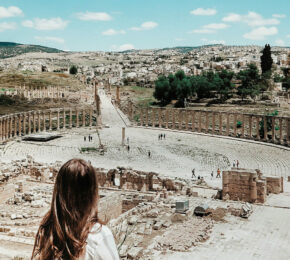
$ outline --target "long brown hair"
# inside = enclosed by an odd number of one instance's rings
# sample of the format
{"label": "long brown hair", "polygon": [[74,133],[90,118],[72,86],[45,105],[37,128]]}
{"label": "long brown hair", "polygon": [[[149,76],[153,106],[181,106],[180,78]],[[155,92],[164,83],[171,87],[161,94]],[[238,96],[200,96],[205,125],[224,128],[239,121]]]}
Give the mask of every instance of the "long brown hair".
{"label": "long brown hair", "polygon": [[83,255],[85,251],[86,241],[91,228],[95,223],[99,222],[97,211],[98,191],[97,175],[93,167],[85,161],[80,159],[72,159],[64,164],[59,171],[55,182],[51,206],[50,209],[43,219],[38,230],[31,259],[38,259],[42,260],[51,259],[63,259],[68,260],[77,259]]}

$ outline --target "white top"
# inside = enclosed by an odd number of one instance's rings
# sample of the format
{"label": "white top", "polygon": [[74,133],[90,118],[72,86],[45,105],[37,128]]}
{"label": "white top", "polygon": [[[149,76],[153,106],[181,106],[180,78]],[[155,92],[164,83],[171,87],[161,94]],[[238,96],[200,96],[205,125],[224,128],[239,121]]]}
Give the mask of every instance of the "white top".
{"label": "white top", "polygon": [[108,227],[104,225],[102,225],[102,226],[98,223],[93,226],[93,227],[91,231],[88,236],[87,240],[86,251],[85,260],[119,260],[119,257],[116,245],[112,233]]}

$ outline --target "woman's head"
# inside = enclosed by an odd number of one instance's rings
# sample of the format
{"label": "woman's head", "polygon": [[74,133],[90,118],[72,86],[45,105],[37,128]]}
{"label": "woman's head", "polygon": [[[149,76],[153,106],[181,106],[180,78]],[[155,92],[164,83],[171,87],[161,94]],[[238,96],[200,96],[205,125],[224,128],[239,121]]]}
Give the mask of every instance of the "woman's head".
{"label": "woman's head", "polygon": [[33,257],[39,255],[41,259],[73,259],[78,258],[85,248],[87,237],[90,229],[94,223],[98,222],[97,213],[98,187],[96,173],[92,165],[83,160],[79,159],[72,159],[62,166],[56,178],[53,194],[51,208],[42,221],[39,229],[37,235],[34,248]]}

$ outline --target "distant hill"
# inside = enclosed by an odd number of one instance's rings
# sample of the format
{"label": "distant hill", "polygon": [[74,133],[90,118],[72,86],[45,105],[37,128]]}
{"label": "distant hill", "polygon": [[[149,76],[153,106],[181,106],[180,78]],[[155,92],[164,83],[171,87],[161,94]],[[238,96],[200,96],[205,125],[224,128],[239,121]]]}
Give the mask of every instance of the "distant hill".
{"label": "distant hill", "polygon": [[64,51],[60,50],[54,48],[46,47],[38,45],[29,45],[16,43],[10,42],[0,42],[0,59],[3,59],[13,57],[26,53],[36,52],[53,53],[59,53]]}

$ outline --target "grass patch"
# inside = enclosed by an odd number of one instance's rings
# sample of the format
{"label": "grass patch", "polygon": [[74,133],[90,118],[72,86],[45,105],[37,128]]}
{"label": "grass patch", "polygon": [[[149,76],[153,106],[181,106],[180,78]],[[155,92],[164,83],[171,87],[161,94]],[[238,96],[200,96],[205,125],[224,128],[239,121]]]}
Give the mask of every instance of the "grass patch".
{"label": "grass patch", "polygon": [[80,147],[80,151],[83,153],[84,152],[97,152],[98,150],[98,148],[94,147],[83,147],[81,149]]}

